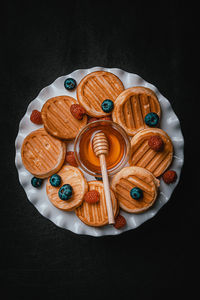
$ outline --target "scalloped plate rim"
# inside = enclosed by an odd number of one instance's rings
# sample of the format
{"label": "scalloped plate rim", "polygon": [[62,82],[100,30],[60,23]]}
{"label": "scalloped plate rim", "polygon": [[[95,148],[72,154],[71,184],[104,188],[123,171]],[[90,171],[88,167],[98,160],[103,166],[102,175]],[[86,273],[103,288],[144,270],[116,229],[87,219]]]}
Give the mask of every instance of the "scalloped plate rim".
{"label": "scalloped plate rim", "polygon": [[[61,228],[69,230],[76,234],[94,236],[92,237],[109,236],[118,235],[124,232],[134,229],[138,227],[155,216],[162,207],[168,202],[174,191],[179,182],[182,168],[184,163],[184,139],[181,128],[179,120],[170,103],[168,99],[163,96],[160,92],[157,87],[143,79],[142,77],[134,73],[131,73],[119,68],[109,68],[96,66],[96,67],[82,69],[78,69],[66,75],[63,75],[54,80],[52,83],[42,89],[38,94],[36,98],[29,103],[25,113],[21,120],[19,124],[17,136],[15,140],[16,155],[15,156],[15,165],[17,169],[19,181],[26,193],[28,200],[33,204],[40,214],[51,221],[57,226]],[[180,166],[178,164],[179,176],[176,182],[170,187],[171,189],[169,197],[164,195],[165,200],[157,202],[158,209],[154,206],[147,211],[139,215],[134,215],[138,221],[137,220],[137,224],[133,222],[135,226],[126,226],[120,230],[115,229],[112,225],[108,225],[100,228],[90,227],[84,224],[75,216],[79,225],[76,230],[70,227],[72,226],[66,226],[66,223],[59,223],[60,218],[59,217],[59,212],[57,212],[57,216],[52,217],[52,213],[45,212],[44,206],[37,203],[30,199],[30,190],[23,183],[21,176],[22,172],[29,173],[25,169],[21,161],[18,163],[18,158],[20,154],[21,150],[20,136],[24,137],[20,129],[28,116],[28,112],[30,108],[40,97],[41,93],[55,85],[55,83],[65,78],[72,77],[75,75],[82,73],[87,74],[98,70],[103,70],[114,73],[114,74],[119,72],[126,76],[134,76],[138,80],[146,84],[142,86],[148,86],[155,91],[161,104],[164,99],[165,105],[167,104],[170,111],[174,119],[174,123],[178,126],[177,130],[179,131],[179,141],[181,141],[181,148],[179,149],[180,157],[175,156],[175,160],[179,160]],[[132,215],[125,212],[121,211],[122,215],[125,215],[128,220],[131,219]],[[57,208],[52,207],[50,203],[48,203],[47,206],[50,204],[50,209],[54,210]],[[38,127],[28,131],[30,132],[43,126],[36,126]],[[68,95],[72,93],[65,91]],[[34,127],[31,123],[29,127]],[[123,81],[120,77],[120,75],[116,75],[122,80]],[[145,214],[148,217],[144,218]],[[76,98],[76,96],[71,96]],[[125,85],[125,82],[122,83]]]}

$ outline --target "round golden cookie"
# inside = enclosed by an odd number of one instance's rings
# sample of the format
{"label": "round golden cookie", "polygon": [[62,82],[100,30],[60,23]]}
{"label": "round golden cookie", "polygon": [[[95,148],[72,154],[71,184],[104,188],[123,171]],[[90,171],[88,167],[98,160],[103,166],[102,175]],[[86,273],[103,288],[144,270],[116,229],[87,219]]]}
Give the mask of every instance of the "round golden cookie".
{"label": "round golden cookie", "polygon": [[[81,221],[90,226],[97,226],[95,227],[103,226],[107,224],[108,224],[108,220],[106,204],[106,199],[105,199],[103,183],[98,181],[91,181],[89,182],[88,183],[89,191],[93,190],[97,190],[100,194],[100,201],[97,203],[90,204],[85,201],[84,200],[81,206],[79,206],[76,210],[76,214],[80,219]],[[111,194],[111,199],[113,207],[113,211],[115,217],[116,216],[118,212],[118,204],[114,194],[112,190],[110,190]]]}
{"label": "round golden cookie", "polygon": [[114,109],[112,113],[112,117],[113,121],[117,123],[123,127],[127,134],[133,136],[139,131],[147,127],[144,121],[145,116],[151,112],[157,113],[160,118],[161,112],[160,105],[156,95],[151,89],[140,86],[136,87],[132,87],[125,90],[118,96],[115,102]]}
{"label": "round golden cookie", "polygon": [[21,152],[22,161],[26,169],[35,176],[39,178],[46,178],[57,172],[62,166],[64,162],[66,154],[66,145],[64,142],[57,139],[48,134],[44,128],[42,128],[37,130],[30,133],[24,140],[22,145]]}
{"label": "round golden cookie", "polygon": [[41,114],[45,129],[52,135],[58,138],[65,139],[72,139],[76,137],[81,128],[85,126],[87,122],[87,117],[88,116],[84,115],[82,120],[77,119],[70,113],[70,108],[72,104],[77,104],[77,102],[74,98],[67,96],[59,96],[48,99],[41,109]]}
{"label": "round golden cookie", "polygon": [[[88,185],[86,180],[82,172],[77,168],[72,166],[66,165],[64,165],[61,170],[57,173],[61,178],[61,183],[60,187],[55,187],[50,184],[50,177],[48,180],[46,185],[46,189],[47,195],[52,204],[59,209],[66,211],[70,211],[81,205],[83,198],[84,194],[86,193],[88,189]],[[62,185],[64,185],[65,184],[70,184],[73,190],[73,192],[72,197],[68,200],[61,200],[59,197],[58,192]]]}
{"label": "round golden cookie", "polygon": [[[114,175],[111,183],[111,187],[115,193],[115,195],[119,203],[119,206],[125,211],[131,213],[140,213],[146,210],[153,205],[156,199],[157,195],[157,191],[159,184],[159,180],[155,178],[153,174],[143,168],[137,167],[124,167],[121,171]],[[135,187],[140,188],[143,192],[143,197],[137,200],[133,199],[130,194],[131,189]]]}
{"label": "round golden cookie", "polygon": [[78,101],[84,108],[89,115],[95,117],[102,117],[108,115],[112,113],[106,113],[102,110],[101,105],[104,100],[109,99],[114,102],[118,96],[124,89],[124,87],[120,79],[115,75],[109,72],[101,71],[97,71],[89,74],[82,79],[78,85],[77,90],[77,97]]}
{"label": "round golden cookie", "polygon": [[[170,138],[165,131],[157,128],[145,129],[139,132],[132,138],[131,143],[131,153],[129,161],[129,164],[132,165],[145,168],[151,172],[157,177],[161,175],[168,167],[171,163],[173,158],[173,145]],[[156,135],[161,137],[164,143],[164,147],[163,147],[162,151],[157,152],[153,150],[149,147],[148,143],[149,137]]]}

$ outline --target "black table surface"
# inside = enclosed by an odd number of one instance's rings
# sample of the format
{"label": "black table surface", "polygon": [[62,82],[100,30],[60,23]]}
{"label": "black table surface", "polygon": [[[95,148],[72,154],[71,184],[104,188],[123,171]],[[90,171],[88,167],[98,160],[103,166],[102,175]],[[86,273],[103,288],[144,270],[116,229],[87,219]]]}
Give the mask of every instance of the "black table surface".
{"label": "black table surface", "polygon": [[[1,70],[1,132],[3,139],[1,143],[1,185],[0,208],[1,264],[0,271],[1,293],[6,292],[4,299],[11,299],[10,294],[31,299],[36,296],[41,299],[41,293],[54,299],[77,299],[81,297],[97,299],[119,298],[130,299],[167,299],[176,292],[180,296],[193,293],[197,287],[195,282],[198,257],[199,200],[197,162],[198,152],[198,93],[197,46],[198,42],[197,25],[198,21],[197,8],[190,3],[186,6],[182,1],[161,1],[157,3],[150,1],[146,4],[141,2],[91,1],[74,1],[53,4],[42,2],[37,6],[32,3],[10,2],[4,3],[2,34],[4,39],[1,45],[3,66]],[[58,227],[40,214],[28,200],[25,193],[18,180],[18,176],[14,161],[15,157],[15,139],[17,135],[19,123],[26,111],[28,104],[37,96],[41,89],[50,84],[57,78],[80,68],[89,68],[94,66],[115,67],[137,74],[153,84],[170,102],[180,121],[185,141],[185,161],[180,181],[168,203],[161,209],[157,215],[136,229],[117,236],[95,238],[90,236],[78,235]]]}

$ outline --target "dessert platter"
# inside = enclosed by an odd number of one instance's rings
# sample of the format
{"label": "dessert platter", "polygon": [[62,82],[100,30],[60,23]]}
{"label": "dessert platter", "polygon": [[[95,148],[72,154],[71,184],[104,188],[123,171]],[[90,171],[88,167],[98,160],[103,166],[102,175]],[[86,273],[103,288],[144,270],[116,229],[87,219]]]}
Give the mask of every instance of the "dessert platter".
{"label": "dessert platter", "polygon": [[[19,177],[20,183],[24,189],[29,200],[43,216],[50,220],[59,227],[67,229],[77,234],[82,234],[94,236],[116,235],[137,227],[154,216],[170,198],[172,193],[179,181],[184,159],[184,141],[179,121],[169,102],[158,90],[155,86],[147,82],[139,76],[116,68],[93,67],[95,68],[77,70],[65,76],[60,77],[51,84],[43,89],[39,94],[29,105],[26,112],[19,125],[19,129],[15,144],[16,148],[15,162]],[[111,211],[113,218],[111,223],[110,215]]]}

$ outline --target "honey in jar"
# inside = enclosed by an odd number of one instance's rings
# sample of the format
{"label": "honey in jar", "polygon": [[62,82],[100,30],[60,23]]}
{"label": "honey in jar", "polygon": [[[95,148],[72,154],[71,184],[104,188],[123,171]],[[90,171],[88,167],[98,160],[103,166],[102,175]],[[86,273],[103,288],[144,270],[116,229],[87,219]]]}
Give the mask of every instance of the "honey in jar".
{"label": "honey in jar", "polygon": [[108,173],[114,173],[120,169],[118,168],[125,164],[128,159],[128,155],[130,146],[129,144],[129,140],[124,131],[119,125],[111,121],[96,121],[89,124],[81,131],[76,139],[75,144],[75,155],[81,167],[87,172],[92,175],[97,175],[101,174],[101,170],[99,158],[95,154],[93,150],[93,139],[96,133],[102,131],[105,135],[108,141],[109,147],[109,152],[106,156],[106,161]]}

